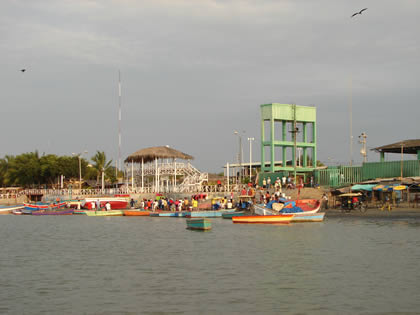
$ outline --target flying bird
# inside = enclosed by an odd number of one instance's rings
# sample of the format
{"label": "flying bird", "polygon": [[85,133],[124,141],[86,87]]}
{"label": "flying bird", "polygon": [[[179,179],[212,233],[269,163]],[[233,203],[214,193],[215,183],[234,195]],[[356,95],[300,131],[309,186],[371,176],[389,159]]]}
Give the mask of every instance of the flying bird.
{"label": "flying bird", "polygon": [[362,14],[362,12],[368,9],[366,8],[365,8],[360,11],[355,13],[350,17],[352,18],[357,15],[360,14]]}
{"label": "flying bird", "polygon": [[26,69],[22,69],[20,70],[22,73],[26,71]]}

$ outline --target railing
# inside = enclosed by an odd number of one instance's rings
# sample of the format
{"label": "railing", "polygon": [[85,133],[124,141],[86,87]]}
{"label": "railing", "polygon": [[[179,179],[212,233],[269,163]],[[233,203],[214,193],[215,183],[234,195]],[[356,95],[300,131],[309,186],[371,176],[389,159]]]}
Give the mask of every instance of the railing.
{"label": "railing", "polygon": [[[131,188],[108,188],[104,190],[100,189],[26,189],[21,191],[16,195],[9,195],[8,198],[16,198],[23,195],[41,195],[47,198],[65,198],[69,197],[75,199],[77,198],[82,199],[89,196],[111,195],[124,194],[156,193],[151,185],[143,188],[139,187]],[[247,187],[245,184],[233,184],[228,186],[226,185],[200,185],[198,186],[192,185],[184,191],[177,191],[180,193],[204,193],[208,192],[215,193],[219,192],[224,193],[238,192]],[[160,193],[174,193],[170,188],[167,192],[166,187],[162,187]],[[5,193],[2,198],[7,197]]]}
{"label": "railing", "polygon": [[420,176],[420,161],[416,160],[408,160],[403,162],[399,161],[377,162],[371,162],[365,163],[361,166],[343,166],[325,169],[323,170],[318,170],[314,171],[316,183],[320,185],[334,188],[343,186],[347,186],[355,183],[378,178],[397,178],[401,176],[401,166],[403,173],[403,177],[411,177]]}

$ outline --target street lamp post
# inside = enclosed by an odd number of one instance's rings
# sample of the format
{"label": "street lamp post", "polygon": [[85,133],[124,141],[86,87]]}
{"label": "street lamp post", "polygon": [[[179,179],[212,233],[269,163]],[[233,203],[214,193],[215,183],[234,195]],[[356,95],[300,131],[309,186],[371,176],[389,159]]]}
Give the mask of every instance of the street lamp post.
{"label": "street lamp post", "polygon": [[104,173],[105,169],[103,167],[101,171],[102,171],[102,184],[101,182],[102,186],[102,190],[101,188],[103,194],[104,192]]}
{"label": "street lamp post", "polygon": [[249,144],[250,155],[249,166],[249,176],[251,182],[252,172],[252,141],[256,140],[252,137],[250,138],[248,138]]}
{"label": "street lamp post", "polygon": [[242,171],[243,173],[242,164],[242,138],[241,134],[237,131],[234,131],[234,134],[238,136],[239,140],[239,152],[238,156],[239,164],[239,183],[243,182],[242,181]]}
{"label": "street lamp post", "polygon": [[83,154],[87,154],[88,152],[89,151],[84,151],[81,153],[72,153],[73,156],[77,156],[79,161],[79,190],[81,190],[82,177],[81,172],[81,157]]}

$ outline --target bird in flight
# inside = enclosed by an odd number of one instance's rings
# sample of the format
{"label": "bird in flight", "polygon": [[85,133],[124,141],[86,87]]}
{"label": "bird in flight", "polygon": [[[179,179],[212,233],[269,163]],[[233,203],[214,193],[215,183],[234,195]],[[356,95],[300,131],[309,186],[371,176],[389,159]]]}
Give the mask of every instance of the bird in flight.
{"label": "bird in flight", "polygon": [[26,69],[22,69],[20,70],[22,73],[26,71]]}
{"label": "bird in flight", "polygon": [[363,9],[358,12],[354,13],[351,17],[352,18],[357,15],[360,14],[362,14],[363,11],[367,10],[367,8],[365,8]]}

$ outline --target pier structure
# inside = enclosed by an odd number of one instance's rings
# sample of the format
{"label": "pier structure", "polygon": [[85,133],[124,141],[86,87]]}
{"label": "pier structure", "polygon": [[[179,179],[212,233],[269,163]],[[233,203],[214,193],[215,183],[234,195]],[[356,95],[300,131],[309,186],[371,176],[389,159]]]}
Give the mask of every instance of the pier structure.
{"label": "pier structure", "polygon": [[[306,176],[307,173],[313,172],[316,167],[317,155],[316,127],[316,108],[312,106],[303,106],[292,104],[269,103],[260,105],[261,113],[261,178],[266,177],[283,176],[293,174],[296,180],[296,174]],[[276,161],[282,161],[281,165],[277,165]]]}
{"label": "pier structure", "polygon": [[[194,158],[189,155],[169,147],[170,146],[162,146],[160,147],[153,147],[140,150],[132,154],[125,159],[125,163],[131,164],[131,171],[127,172],[130,180],[129,184],[132,190],[136,190],[141,192],[148,191],[152,191],[157,193],[166,192],[191,192],[200,190],[201,186],[208,183],[208,173],[201,172],[189,162]],[[183,159],[186,162],[178,162]],[[125,169],[130,170],[130,166]]]}

